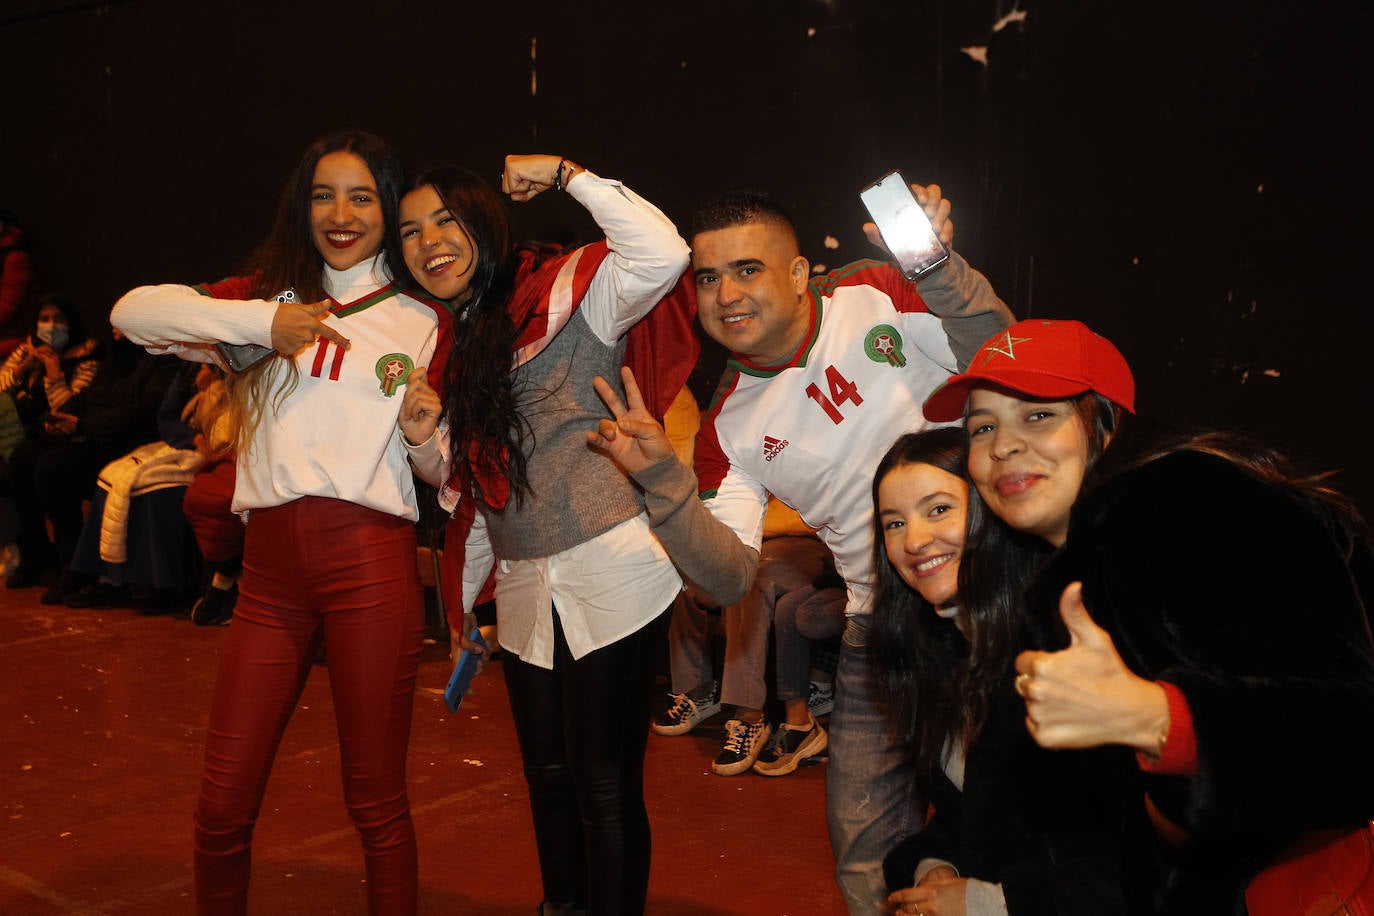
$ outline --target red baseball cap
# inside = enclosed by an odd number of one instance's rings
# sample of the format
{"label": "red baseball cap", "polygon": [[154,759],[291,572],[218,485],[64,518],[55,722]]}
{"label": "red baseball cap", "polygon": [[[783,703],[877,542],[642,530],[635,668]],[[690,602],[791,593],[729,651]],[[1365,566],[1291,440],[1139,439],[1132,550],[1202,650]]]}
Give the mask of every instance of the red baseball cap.
{"label": "red baseball cap", "polygon": [[935,423],[961,420],[970,390],[986,385],[1033,398],[1063,399],[1093,390],[1129,412],[1133,412],[1134,382],[1129,366],[1115,346],[1079,321],[1032,319],[1018,322],[985,343],[973,357],[967,370],[950,378],[929,396],[922,407],[925,418]]}

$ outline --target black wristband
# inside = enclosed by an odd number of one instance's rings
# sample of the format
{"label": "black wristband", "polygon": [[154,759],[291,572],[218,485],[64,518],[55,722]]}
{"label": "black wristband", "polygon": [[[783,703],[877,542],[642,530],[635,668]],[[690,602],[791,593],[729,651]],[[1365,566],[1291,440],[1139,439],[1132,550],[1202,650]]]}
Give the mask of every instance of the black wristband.
{"label": "black wristband", "polygon": [[566,160],[561,158],[556,171],[554,186],[555,191],[564,191],[563,172]]}

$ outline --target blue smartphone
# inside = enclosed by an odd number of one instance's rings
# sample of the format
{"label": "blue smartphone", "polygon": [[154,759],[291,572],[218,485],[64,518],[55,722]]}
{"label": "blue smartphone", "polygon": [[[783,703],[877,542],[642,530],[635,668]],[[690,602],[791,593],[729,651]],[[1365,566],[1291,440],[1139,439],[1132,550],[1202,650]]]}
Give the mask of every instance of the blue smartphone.
{"label": "blue smartphone", "polygon": [[[444,693],[445,702],[451,713],[456,713],[475,673],[479,662],[483,656],[470,653],[465,649],[460,655]],[[487,646],[479,628],[474,627],[468,637],[469,641],[480,645],[484,650]]]}

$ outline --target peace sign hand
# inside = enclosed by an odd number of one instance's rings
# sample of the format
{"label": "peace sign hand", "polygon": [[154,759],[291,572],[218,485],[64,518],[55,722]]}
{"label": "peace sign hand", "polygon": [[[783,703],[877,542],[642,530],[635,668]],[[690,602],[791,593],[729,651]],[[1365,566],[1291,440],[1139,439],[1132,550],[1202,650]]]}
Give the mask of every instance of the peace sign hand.
{"label": "peace sign hand", "polygon": [[593,381],[595,389],[612,413],[614,419],[599,420],[598,429],[587,433],[588,445],[607,455],[629,474],[633,475],[654,464],[674,456],[674,450],[663,427],[646,408],[632,371],[627,367],[622,367],[621,374],[625,390],[624,402],[604,378],[598,377]]}

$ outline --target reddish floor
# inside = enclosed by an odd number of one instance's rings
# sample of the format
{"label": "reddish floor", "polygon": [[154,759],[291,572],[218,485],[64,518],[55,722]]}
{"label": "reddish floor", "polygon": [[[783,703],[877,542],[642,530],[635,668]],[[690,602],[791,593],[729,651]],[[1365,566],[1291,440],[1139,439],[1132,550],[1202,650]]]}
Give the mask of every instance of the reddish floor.
{"label": "reddish floor", "polygon": [[[143,617],[127,609],[83,611],[41,606],[38,589],[0,591],[0,710],[5,727],[0,752],[0,791],[6,826],[0,834],[0,912],[7,914],[171,914],[191,912],[190,814],[198,784],[202,734],[223,629],[194,627],[183,617]],[[668,916],[842,913],[824,823],[824,765],[805,767],[787,778],[715,777],[708,768],[721,740],[721,716],[686,738],[650,737],[646,782],[655,843],[648,912]],[[451,668],[445,650],[431,645],[421,666],[410,755],[410,794],[420,841],[422,913],[532,914],[540,893],[523,780],[500,673],[481,676],[457,717],[450,717],[439,695]],[[361,854],[342,802],[326,667],[316,667],[282,745],[256,834],[252,913],[365,914]]]}

